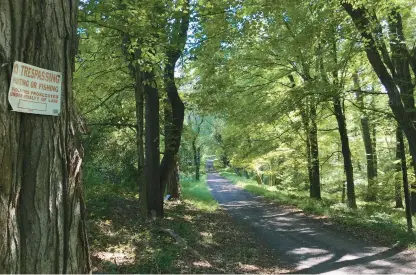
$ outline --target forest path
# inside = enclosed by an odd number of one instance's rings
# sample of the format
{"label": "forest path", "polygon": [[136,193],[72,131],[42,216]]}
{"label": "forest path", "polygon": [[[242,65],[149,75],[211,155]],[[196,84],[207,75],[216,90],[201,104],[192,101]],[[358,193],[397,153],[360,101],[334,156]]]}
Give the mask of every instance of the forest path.
{"label": "forest path", "polygon": [[[350,235],[336,230],[331,226],[304,216],[301,211],[291,208],[264,201],[261,197],[253,195],[241,189],[212,170],[208,169],[207,181],[213,195],[223,208],[229,212],[234,219],[256,235],[261,243],[271,248],[277,252],[282,262],[294,267],[297,273],[416,273],[416,254],[409,250],[404,250],[397,247],[386,247],[369,244]],[[207,163],[207,169],[212,167],[212,163]]]}

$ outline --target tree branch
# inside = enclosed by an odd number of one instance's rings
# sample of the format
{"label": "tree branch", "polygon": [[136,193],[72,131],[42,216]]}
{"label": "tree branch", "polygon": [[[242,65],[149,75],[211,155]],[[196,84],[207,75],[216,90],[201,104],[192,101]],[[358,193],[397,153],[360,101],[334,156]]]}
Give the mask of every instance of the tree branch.
{"label": "tree branch", "polygon": [[129,85],[122,88],[116,90],[105,98],[98,104],[94,107],[87,111],[82,114],[83,116],[92,112],[99,108],[103,105],[112,97],[118,93],[127,89],[128,88],[133,88],[133,86],[131,85]]}

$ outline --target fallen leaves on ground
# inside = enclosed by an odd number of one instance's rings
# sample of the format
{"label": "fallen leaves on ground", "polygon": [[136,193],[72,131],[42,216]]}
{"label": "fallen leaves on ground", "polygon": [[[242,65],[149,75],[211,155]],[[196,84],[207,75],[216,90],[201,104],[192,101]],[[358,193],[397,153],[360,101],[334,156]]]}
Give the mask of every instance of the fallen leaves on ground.
{"label": "fallen leaves on ground", "polygon": [[[108,200],[104,210],[101,202],[100,207],[100,215],[94,214],[95,207],[93,202],[88,203],[89,218],[87,224],[93,269],[94,273],[281,273],[291,271],[282,267],[275,253],[260,245],[256,240],[254,235],[246,231],[234,222],[230,216],[221,209],[211,212],[206,212],[180,201],[167,202],[166,207],[166,218],[154,221],[143,221],[139,215],[138,200],[134,198],[115,197]],[[174,238],[168,234],[161,232],[159,228],[169,228],[186,241],[186,247],[177,243]]]}

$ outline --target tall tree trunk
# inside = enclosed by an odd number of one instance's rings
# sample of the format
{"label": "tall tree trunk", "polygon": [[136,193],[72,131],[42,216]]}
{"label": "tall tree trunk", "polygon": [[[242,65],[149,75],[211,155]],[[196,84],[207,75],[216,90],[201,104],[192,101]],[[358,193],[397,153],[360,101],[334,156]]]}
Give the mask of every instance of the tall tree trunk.
{"label": "tall tree trunk", "polygon": [[[316,111],[316,107],[314,98],[312,96],[307,99],[305,106],[298,105],[300,112],[302,120],[303,127],[306,134],[306,140],[305,138],[308,172],[310,186],[309,189],[311,198],[321,199],[320,180],[319,152],[318,140],[317,136]],[[294,77],[291,75],[288,76],[292,88],[295,87]]]}
{"label": "tall tree trunk", "polygon": [[[372,140],[369,122],[369,118],[365,110],[364,97],[362,93],[357,91],[356,95],[359,107],[362,114],[360,121],[361,121],[362,134],[364,145],[367,164],[367,180],[368,178],[366,201],[376,201],[377,193],[376,187],[377,185],[376,179],[377,175],[377,170],[375,160],[376,158],[373,145],[375,145],[375,141]],[[357,72],[353,75],[354,87],[356,90],[360,90],[360,86]]]}
{"label": "tall tree trunk", "polygon": [[346,175],[347,183],[347,202],[348,206],[352,208],[356,208],[355,189],[354,185],[353,170],[351,155],[348,136],[345,118],[341,104],[341,99],[336,95],[333,100],[334,104],[334,113],[338,124],[338,128],[340,136],[342,148],[342,152],[344,161],[344,170]]}
{"label": "tall tree trunk", "polygon": [[[408,51],[406,47],[405,39],[403,31],[402,19],[400,14],[397,9],[393,9],[388,20],[389,27],[391,55],[392,62],[395,72],[394,78],[400,90],[402,101],[408,115],[414,124],[416,121],[416,112],[414,94],[414,89],[415,85],[413,84],[410,69],[410,65],[408,57]],[[416,213],[416,190],[413,189],[416,187],[414,181],[411,185],[411,207],[412,213]],[[412,165],[416,174],[416,163],[413,159]]]}
{"label": "tall tree trunk", "polygon": [[[391,60],[386,55],[384,49],[378,47],[375,39],[381,35],[380,33],[368,32],[373,29],[372,24],[367,17],[368,16],[366,10],[362,7],[355,7],[350,3],[342,2],[342,5],[352,19],[362,38],[366,40],[366,47],[365,49],[368,59],[379,79],[385,88],[389,98],[389,105],[393,113],[395,118],[404,132],[408,141],[413,162],[416,162],[416,128],[413,119],[413,115],[408,113],[409,111],[411,96],[406,96],[403,100],[403,104],[401,95],[396,83],[400,83],[401,76],[391,75],[387,69],[387,67],[392,71],[396,71],[392,64]],[[387,57],[383,60],[378,50],[379,49],[384,53],[383,57]],[[405,68],[404,64],[395,63]],[[402,45],[406,43],[398,43]],[[400,91],[406,93],[408,91]]]}
{"label": "tall tree trunk", "polygon": [[190,14],[189,9],[189,0],[185,0],[181,18],[177,18],[177,25],[172,27],[172,40],[167,52],[167,61],[165,65],[164,76],[164,82],[168,100],[171,106],[172,115],[170,121],[166,121],[170,129],[165,134],[165,138],[169,144],[165,149],[162,161],[160,165],[160,178],[161,190],[165,190],[167,182],[175,164],[175,159],[180,147],[183,126],[185,107],[179,95],[175,81],[174,73],[176,64],[180,57],[185,46],[187,38],[187,34],[189,26],[189,18]]}
{"label": "tall tree trunk", "polygon": [[[408,185],[407,180],[407,170],[405,165],[405,169],[402,174],[403,176],[403,180],[400,180],[399,176],[395,177],[395,208],[403,208],[402,197],[402,192],[401,183],[402,181],[403,185]],[[403,138],[401,130],[398,126],[396,129],[396,171],[398,175],[399,175],[402,170],[402,158],[403,152],[401,147],[401,143]]]}
{"label": "tall tree trunk", "polygon": [[376,126],[374,122],[372,125],[372,132],[371,139],[373,150],[373,158],[374,172],[376,179],[378,176],[378,163],[377,146],[377,137]]}
{"label": "tall tree trunk", "polygon": [[[168,100],[166,100],[164,106],[164,117],[165,123],[164,127],[165,135],[164,143],[165,149],[164,151],[165,153],[171,150],[170,146],[172,146],[172,134],[171,130],[172,128],[171,122],[172,124],[172,113],[171,106]],[[170,171],[170,173],[167,179],[166,187],[167,191],[171,196],[171,197],[175,199],[179,199],[180,192],[179,191],[180,188],[179,183],[179,176],[177,177],[174,175],[178,173],[177,168],[178,164],[177,163],[177,155],[174,161],[173,167]],[[162,192],[163,194],[166,186],[162,185]]]}
{"label": "tall tree trunk", "polygon": [[[124,34],[121,47],[131,75],[135,82],[134,87],[136,110],[135,108],[136,118],[136,136],[137,158],[138,158],[137,165],[137,181],[139,197],[139,206],[141,217],[147,217],[148,212],[147,205],[147,197],[144,167],[145,163],[144,162],[145,155],[144,148],[144,87],[143,82],[145,77],[141,67],[137,61],[141,58],[141,48],[136,48],[132,54],[130,50],[132,43],[130,35]],[[142,42],[138,39],[133,43],[138,45]],[[124,7],[120,8],[124,10]]]}
{"label": "tall tree trunk", "polygon": [[[411,213],[414,215],[416,212],[416,183],[414,182],[413,181],[410,185],[410,195],[411,201],[410,199],[411,205]],[[416,177],[416,163],[412,161],[413,170],[414,174],[415,179]]]}
{"label": "tall tree trunk", "polygon": [[200,178],[200,147],[195,144],[197,144],[197,140],[201,130],[201,126],[204,121],[204,119],[203,118],[199,120],[198,116],[196,116],[194,117],[195,121],[195,125],[196,127],[193,139],[192,140],[193,160],[194,167],[195,171],[195,179],[198,181]]}
{"label": "tall tree trunk", "polygon": [[310,134],[309,119],[306,113],[302,110],[300,111],[304,114],[302,114],[303,125],[306,136],[305,142],[306,146],[306,150],[307,166],[309,182],[309,190],[310,198],[314,198],[313,180],[314,181],[312,165],[312,158],[311,149]]}
{"label": "tall tree trunk", "polygon": [[398,150],[397,156],[398,155],[400,155],[403,181],[403,186],[405,201],[405,206],[406,216],[408,231],[412,233],[412,216],[411,209],[410,196],[408,180],[407,168],[406,157],[404,142],[403,137],[403,133],[399,126],[398,128],[397,126],[396,135],[396,139]]}
{"label": "tall tree trunk", "polygon": [[369,121],[368,117],[364,116],[361,119],[362,132],[365,150],[367,163],[367,174],[368,180],[366,200],[369,201],[376,201],[377,195],[377,190],[376,171],[374,157],[373,146],[370,131]]}
{"label": "tall tree trunk", "polygon": [[[136,134],[136,142],[138,158],[138,179],[139,202],[141,215],[145,218],[148,212],[147,205],[146,186],[144,170],[145,161],[144,148],[144,98],[143,81],[142,77],[143,73],[140,70],[140,66],[137,64],[135,68],[135,90],[136,112],[137,129]],[[136,61],[139,57],[136,54]]]}
{"label": "tall tree trunk", "polygon": [[200,172],[201,156],[201,149],[199,146],[197,149],[197,160],[196,175],[197,180],[201,179],[200,178]]}
{"label": "tall tree trunk", "polygon": [[312,189],[311,197],[321,200],[320,179],[319,153],[318,146],[317,128],[316,119],[316,107],[313,99],[310,103],[310,131],[309,133],[311,157],[311,191]]}
{"label": "tall tree trunk", "polygon": [[195,176],[195,180],[199,181],[200,177],[200,147],[196,147],[195,142],[195,140],[192,145],[193,149],[194,156],[194,160]]}
{"label": "tall tree trunk", "polygon": [[143,74],[146,81],[144,85],[145,105],[145,174],[147,197],[147,205],[148,213],[152,217],[163,217],[164,214],[163,209],[163,189],[161,189],[160,178],[160,173],[159,126],[159,95],[158,90],[156,87],[154,72],[147,72]]}
{"label": "tall tree trunk", "polygon": [[[83,154],[76,117],[72,92],[72,76],[77,45],[77,20],[78,0],[62,0],[30,1],[16,0],[12,1],[0,0],[0,65],[0,145],[0,273],[87,273],[91,271],[85,227],[85,212],[80,170]],[[7,97],[14,60],[62,73],[62,97],[61,112],[58,117],[13,112],[9,109]]]}
{"label": "tall tree trunk", "polygon": [[184,112],[185,108],[183,103],[179,96],[177,88],[175,82],[174,77],[174,73],[175,63],[166,65],[165,74],[165,84],[168,96],[168,99],[171,106],[171,118],[165,122],[168,126],[165,132],[165,138],[168,145],[169,146],[165,146],[165,150],[161,164],[161,172],[160,177],[161,190],[164,190],[167,184],[167,181],[174,168],[175,158],[178,152],[180,145],[182,132],[183,128]]}
{"label": "tall tree trunk", "polygon": [[171,174],[170,178],[168,182],[167,189],[167,193],[170,194],[170,195],[172,199],[179,199],[180,197],[180,185],[178,184],[179,180],[179,170],[177,162]]}

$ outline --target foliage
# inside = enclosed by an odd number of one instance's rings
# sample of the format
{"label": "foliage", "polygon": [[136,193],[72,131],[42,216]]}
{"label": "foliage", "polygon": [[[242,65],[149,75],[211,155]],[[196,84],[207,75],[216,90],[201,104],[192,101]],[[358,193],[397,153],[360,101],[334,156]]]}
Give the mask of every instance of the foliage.
{"label": "foliage", "polygon": [[[183,196],[186,202],[211,213],[217,212],[217,204],[213,201],[205,184],[205,176],[198,183],[190,179],[196,172],[196,166],[204,167],[204,161],[196,162],[197,148],[201,153],[202,160],[215,158],[214,167],[227,167],[247,179],[227,174],[249,191],[281,203],[295,204],[307,212],[331,217],[338,225],[347,224],[347,228],[360,228],[383,231],[389,241],[396,239],[409,243],[413,243],[413,235],[404,234],[403,210],[394,208],[397,187],[402,185],[400,163],[397,158],[396,141],[397,116],[390,111],[388,92],[365,54],[370,42],[363,33],[375,34],[377,50],[384,63],[389,64],[389,55],[397,63],[401,57],[394,54],[394,49],[400,46],[407,51],[407,59],[416,64],[415,44],[416,9],[414,3],[401,0],[363,1],[345,1],[255,0],[247,2],[230,0],[208,1],[190,1],[189,11],[185,1],[143,0],[115,1],[81,1],[79,35],[81,39],[76,60],[75,92],[80,111],[85,117],[89,131],[84,138],[86,160],[85,179],[92,189],[112,184],[120,188],[135,188],[137,181],[137,126],[134,90],[137,85],[132,68],[155,73],[155,86],[163,90],[166,86],[164,69],[169,53],[184,46],[174,42],[178,19],[189,12],[190,26],[184,51],[176,65],[175,75],[186,110],[179,157]],[[368,13],[371,20],[366,31],[360,33],[343,7],[347,3]],[[345,174],[347,170],[352,172],[358,210],[345,208]],[[309,199],[312,163],[317,163],[323,200]],[[366,129],[374,153],[371,157],[377,176],[370,180],[370,166],[365,138]],[[391,26],[398,22],[394,14],[400,14],[403,26],[403,34],[393,32]],[[311,135],[316,124],[317,135],[316,159],[312,154]],[[416,181],[412,168],[412,162],[408,160],[409,180],[411,184]],[[165,128],[161,126],[160,153],[164,151]],[[367,202],[371,184],[376,195],[373,202]],[[415,77],[413,67],[408,63],[410,80]],[[351,156],[352,168],[344,163],[349,152]],[[346,124],[344,137],[339,122],[341,118]],[[166,95],[161,93],[161,106],[166,106]],[[161,125],[164,125],[164,110],[160,110]],[[336,102],[340,103],[341,115],[336,112]],[[396,43],[398,34],[407,38]],[[350,148],[343,148],[346,139]],[[388,69],[395,76],[391,65]],[[169,255],[163,261],[169,262]],[[405,158],[411,159],[409,152]]]}

